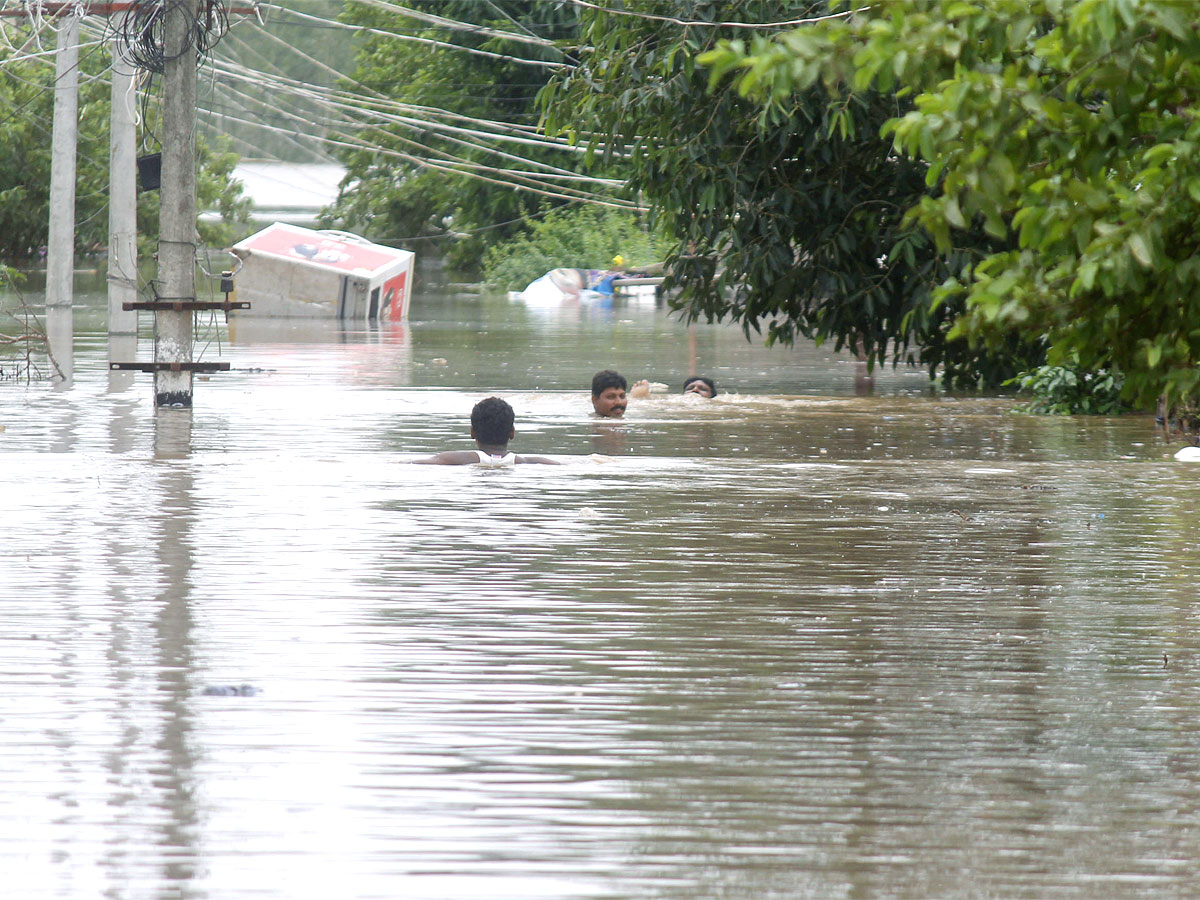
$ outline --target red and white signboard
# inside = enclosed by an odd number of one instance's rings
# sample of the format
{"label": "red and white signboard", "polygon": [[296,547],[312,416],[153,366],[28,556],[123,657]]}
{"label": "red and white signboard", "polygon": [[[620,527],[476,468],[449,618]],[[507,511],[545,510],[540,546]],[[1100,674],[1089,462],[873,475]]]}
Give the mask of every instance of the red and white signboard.
{"label": "red and white signboard", "polygon": [[[284,223],[276,223],[236,244],[232,250],[245,261],[237,280],[239,299],[250,300],[253,315],[321,315],[320,310],[344,319],[402,319],[407,317],[414,253],[381,245],[345,233],[316,231]],[[299,273],[310,271],[309,278]]]}

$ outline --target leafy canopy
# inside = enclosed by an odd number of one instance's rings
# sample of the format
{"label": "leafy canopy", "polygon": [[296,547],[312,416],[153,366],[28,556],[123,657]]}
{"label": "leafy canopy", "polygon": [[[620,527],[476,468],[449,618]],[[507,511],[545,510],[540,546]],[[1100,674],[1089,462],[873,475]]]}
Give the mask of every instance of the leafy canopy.
{"label": "leafy canopy", "polygon": [[[367,34],[359,51],[354,79],[358,88],[423,108],[409,123],[382,122],[361,133],[367,147],[343,150],[339,155],[349,171],[342,193],[326,223],[365,234],[381,242],[410,244],[416,240],[434,240],[449,250],[451,263],[476,267],[486,244],[522,231],[524,217],[539,210],[548,202],[537,194],[514,189],[512,178],[502,170],[514,164],[463,136],[421,126],[421,115],[447,120],[444,111],[453,110],[452,125],[471,127],[468,117],[525,126],[537,125],[536,97],[553,69],[517,62],[513,57],[559,63],[564,55],[556,49],[515,43],[482,32],[474,34],[360,3],[347,4],[341,20],[379,30],[411,34],[423,42],[402,42],[377,34]],[[405,5],[414,10],[494,29],[558,41],[575,30],[576,16],[571,6],[530,0],[413,0]],[[529,145],[505,145],[504,152],[565,167],[579,162]],[[454,49],[454,45],[482,50],[494,55],[480,55]],[[470,168],[474,175],[455,174],[455,167]]]}
{"label": "leafy canopy", "polygon": [[[52,57],[49,62],[40,60],[6,61],[0,67],[0,259],[19,259],[36,253],[47,241],[55,70]],[[103,246],[107,240],[108,114],[109,85],[88,76],[103,72],[110,60],[107,48],[103,45],[80,54],[81,75],[78,102],[79,127],[76,162],[78,182],[76,192],[77,240],[81,247]],[[6,48],[0,48],[0,58],[18,54]]]}
{"label": "leafy canopy", "polygon": [[913,105],[893,117],[883,128],[898,155],[927,163],[930,192],[912,204],[905,221],[919,225],[946,250],[972,227],[982,227],[1004,245],[943,282],[935,295],[941,304],[966,302],[952,332],[995,346],[1016,336],[1046,342],[1049,363],[1091,371],[1114,370],[1124,374],[1124,398],[1146,408],[1162,395],[1172,402],[1195,403],[1200,388],[1200,132],[1200,34],[1193,4],[1167,0],[997,0],[982,3],[912,0],[908,2],[855,2],[853,16],[820,22],[768,40],[726,44],[706,59],[717,76],[734,71],[739,90],[771,109],[822,84],[841,103],[864,92],[902,90]]}
{"label": "leafy canopy", "polygon": [[624,211],[591,206],[554,209],[539,218],[531,218],[529,231],[488,249],[484,261],[483,280],[491,286],[503,289],[519,290],[550,270],[560,267],[592,269],[609,269],[615,257],[621,256],[626,268],[645,267],[661,261],[668,248],[648,233],[633,216]]}
{"label": "leafy canopy", "polygon": [[[17,260],[36,255],[47,242],[55,69],[53,60],[6,60],[13,52],[0,48],[0,181],[0,259]],[[103,76],[111,62],[108,46],[102,43],[81,51],[76,162],[76,248],[83,252],[97,252],[108,246],[109,132],[111,85]],[[202,241],[211,246],[227,246],[238,223],[248,221],[249,201],[241,196],[241,185],[231,179],[237,157],[228,151],[224,140],[198,143],[197,205],[200,210],[213,209],[222,213],[220,222],[197,222]],[[146,192],[138,195],[138,219],[143,245],[152,248],[158,236],[158,192]],[[143,127],[151,130],[157,106],[153,101],[143,108],[148,120]]]}
{"label": "leafy canopy", "polygon": [[760,46],[770,31],[727,23],[767,23],[828,14],[828,5],[810,0],[686,0],[672,4],[669,19],[655,0],[627,0],[623,15],[595,10],[584,12],[577,66],[543,91],[548,128],[577,135],[598,162],[623,165],[631,193],[649,203],[653,223],[675,239],[669,263],[677,306],[693,318],[729,318],[742,323],[748,334],[765,330],[768,342],[791,342],[798,334],[856,349],[871,362],[920,361],[954,381],[999,380],[1011,374],[1012,346],[997,356],[946,340],[955,304],[934,305],[931,290],[977,255],[989,240],[982,232],[962,235],[956,245],[938,249],[930,235],[905,219],[904,213],[930,191],[927,164],[911,155],[897,154],[879,132],[883,123],[906,112],[909,104],[887,89],[858,92],[833,105],[818,85],[772,92],[765,104],[712,75],[698,62],[727,40]]}

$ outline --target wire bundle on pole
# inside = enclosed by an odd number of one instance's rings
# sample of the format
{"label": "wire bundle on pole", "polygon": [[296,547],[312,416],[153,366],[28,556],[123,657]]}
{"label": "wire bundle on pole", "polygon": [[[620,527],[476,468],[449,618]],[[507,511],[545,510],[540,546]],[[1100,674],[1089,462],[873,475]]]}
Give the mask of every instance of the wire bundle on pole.
{"label": "wire bundle on pole", "polygon": [[138,2],[126,11],[116,30],[123,40],[123,56],[132,64],[141,69],[156,73],[162,73],[167,62],[194,50],[200,62],[220,40],[229,28],[228,12],[221,0],[201,0],[189,38],[177,51],[168,53],[164,45],[165,26],[169,17],[185,7],[181,0],[149,0],[149,2]]}

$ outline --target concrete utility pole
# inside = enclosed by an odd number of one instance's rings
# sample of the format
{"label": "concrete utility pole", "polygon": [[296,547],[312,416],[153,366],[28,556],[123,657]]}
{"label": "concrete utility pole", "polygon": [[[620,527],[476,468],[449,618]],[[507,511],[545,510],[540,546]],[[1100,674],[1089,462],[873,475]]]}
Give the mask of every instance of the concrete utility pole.
{"label": "concrete utility pole", "polygon": [[133,380],[133,373],[111,369],[112,362],[136,358],[138,315],[133,309],[125,309],[124,305],[136,302],[138,287],[136,192],[136,102],[134,70],[122,55],[124,49],[122,36],[117,36],[112,43],[110,138],[108,282],[108,334],[109,388],[115,391],[127,388]]}
{"label": "concrete utility pole", "polygon": [[[193,357],[193,316],[196,311],[249,309],[249,302],[196,300],[197,203],[196,198],[196,94],[198,58],[197,28],[212,28],[211,10],[206,10],[206,20],[197,21],[199,0],[175,0],[163,4],[105,4],[106,13],[128,8],[145,15],[134,22],[126,21],[124,28],[140,40],[161,41],[149,60],[139,57],[134,63],[162,73],[160,204],[157,287],[153,301],[121,301],[120,310],[154,312],[154,359],[151,363],[109,361],[110,371],[153,371],[156,407],[193,407],[193,373],[229,371],[229,362],[194,362]],[[118,235],[113,233],[113,242],[119,247]],[[110,348],[116,343],[110,334]]]}
{"label": "concrete utility pole", "polygon": [[136,243],[136,134],[135,113],[136,103],[134,69],[123,57],[122,37],[117,37],[112,44],[110,147],[108,280],[108,334],[137,335],[138,319],[136,311],[123,309],[123,304],[136,301],[138,286]]}
{"label": "concrete utility pole", "polygon": [[[195,258],[197,242],[195,122],[196,114],[197,52],[192,38],[198,0],[181,0],[165,6],[164,38],[162,168],[158,253],[161,300],[195,304],[196,299]],[[154,360],[161,366],[155,369],[155,400],[157,406],[193,406],[193,309],[156,310]],[[180,367],[162,367],[166,364],[185,364]]]}
{"label": "concrete utility pole", "polygon": [[47,331],[51,352],[65,383],[73,381],[73,292],[76,180],[76,154],[78,119],[78,47],[79,17],[73,8],[68,9],[60,21],[57,44],[51,159],[50,208],[47,251],[46,305]]}

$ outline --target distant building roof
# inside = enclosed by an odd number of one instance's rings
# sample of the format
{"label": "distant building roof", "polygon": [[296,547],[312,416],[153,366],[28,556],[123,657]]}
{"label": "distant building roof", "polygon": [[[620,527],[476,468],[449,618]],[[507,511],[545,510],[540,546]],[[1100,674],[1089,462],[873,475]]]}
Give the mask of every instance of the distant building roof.
{"label": "distant building roof", "polygon": [[342,165],[334,164],[243,160],[237,164],[232,176],[242,183],[244,196],[252,201],[251,220],[271,222],[278,221],[301,225],[313,225],[321,208],[332,204],[337,197],[338,186],[346,171]]}

